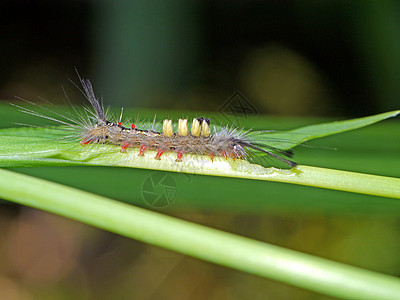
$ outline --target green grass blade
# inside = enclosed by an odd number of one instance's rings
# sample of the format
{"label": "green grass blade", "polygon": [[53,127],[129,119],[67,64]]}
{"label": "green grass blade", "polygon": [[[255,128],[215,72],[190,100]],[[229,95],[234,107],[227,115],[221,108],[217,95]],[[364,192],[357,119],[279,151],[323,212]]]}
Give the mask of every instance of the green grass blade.
{"label": "green grass blade", "polygon": [[[38,138],[29,138],[28,143],[25,138],[19,138],[13,137],[13,145],[19,144],[20,155],[16,154],[13,149],[9,155],[4,155],[5,151],[1,151],[0,160],[0,166],[5,167],[27,166],[100,165],[117,166],[139,168],[206,175],[231,177],[270,181],[283,182],[345,191],[394,198],[400,198],[400,179],[328,169],[305,166],[300,165],[290,170],[267,168],[241,160],[214,158],[213,162],[207,156],[187,155],[184,161],[179,163],[175,162],[175,153],[165,153],[161,161],[155,160],[153,154],[138,158],[138,149],[133,149],[127,153],[120,153],[117,146],[109,145],[92,145],[83,150],[80,145],[72,145],[60,143],[55,147],[49,147],[49,144],[43,143],[32,152],[29,142],[36,143]],[[3,141],[7,141],[8,137],[4,137]]]}
{"label": "green grass blade", "polygon": [[332,296],[349,299],[400,299],[400,279],[335,262],[238,236],[152,212],[105,198],[28,176],[0,169],[0,196],[11,201],[60,215],[128,237],[221,265],[276,280],[299,287]]}
{"label": "green grass blade", "polygon": [[[284,170],[273,168],[266,168],[241,160],[225,159],[217,157],[212,161],[206,156],[185,154],[183,162],[175,162],[175,153],[165,153],[160,161],[154,159],[155,153],[151,151],[147,152],[145,157],[138,157],[139,150],[135,148],[129,149],[127,153],[121,153],[119,147],[114,145],[102,145],[96,144],[83,147],[76,141],[66,141],[60,140],[60,131],[46,128],[0,129],[0,167],[66,166],[87,165],[118,166],[207,175],[232,177],[283,182],[361,193],[395,198],[399,198],[399,179],[324,169],[301,166],[291,170]],[[397,115],[400,111],[394,111],[368,117],[351,120],[314,125],[279,133],[264,133],[279,136],[274,142],[285,140],[290,136],[292,140],[295,136],[295,143],[365,126]],[[280,148],[285,148],[281,143]]]}
{"label": "green grass blade", "polygon": [[264,137],[267,141],[264,145],[269,145],[281,149],[290,149],[297,145],[310,140],[323,137],[348,131],[364,127],[389,118],[394,117],[400,114],[400,110],[396,110],[371,116],[348,120],[342,121],[338,121],[307,126],[292,130],[287,131],[266,133]]}

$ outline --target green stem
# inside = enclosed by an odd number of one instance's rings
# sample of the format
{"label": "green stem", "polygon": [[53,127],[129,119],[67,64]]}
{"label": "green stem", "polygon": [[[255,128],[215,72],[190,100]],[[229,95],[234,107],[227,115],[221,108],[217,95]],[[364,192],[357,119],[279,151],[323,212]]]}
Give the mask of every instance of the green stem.
{"label": "green stem", "polygon": [[131,238],[215,263],[328,295],[344,298],[359,299],[400,299],[400,279],[350,266],[305,254],[209,228],[156,213],[50,182],[0,169],[0,196],[8,200],[57,214]]}
{"label": "green stem", "polygon": [[154,157],[147,157],[140,162],[129,154],[129,159],[117,162],[119,166],[136,167],[145,167],[151,169],[207,175],[241,178],[260,180],[281,182],[311,186],[350,192],[400,199],[400,179],[396,178],[344,171],[300,165],[292,169],[265,168],[259,165],[252,164],[243,160],[239,160],[216,158],[212,163],[208,157],[193,159],[188,155],[187,161],[178,164],[171,158],[175,158],[172,153],[168,153],[163,160],[155,162]]}
{"label": "green stem", "polygon": [[[296,176],[288,176],[286,171],[278,171],[272,176],[268,178],[269,180],[304,185],[324,188],[358,193],[400,199],[400,179],[396,178],[359,173],[322,168],[299,165],[293,172]],[[269,176],[258,175],[248,176],[253,179],[263,179]]]}

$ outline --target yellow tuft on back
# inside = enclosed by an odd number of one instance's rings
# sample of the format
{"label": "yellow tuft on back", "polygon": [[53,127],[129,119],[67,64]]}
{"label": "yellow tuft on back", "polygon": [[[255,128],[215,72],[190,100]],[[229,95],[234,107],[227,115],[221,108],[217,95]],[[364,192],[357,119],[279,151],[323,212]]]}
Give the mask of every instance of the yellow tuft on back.
{"label": "yellow tuft on back", "polygon": [[188,133],[187,119],[179,119],[178,124],[178,134],[181,136],[186,136]]}
{"label": "yellow tuft on back", "polygon": [[201,126],[201,135],[205,137],[208,137],[210,134],[210,128],[206,120],[203,120]]}
{"label": "yellow tuft on back", "polygon": [[191,134],[194,136],[200,136],[201,130],[201,125],[199,121],[197,120],[199,119],[194,118],[193,121],[191,129]]}
{"label": "yellow tuft on back", "polygon": [[172,120],[165,119],[163,122],[163,135],[167,137],[171,137],[173,133]]}

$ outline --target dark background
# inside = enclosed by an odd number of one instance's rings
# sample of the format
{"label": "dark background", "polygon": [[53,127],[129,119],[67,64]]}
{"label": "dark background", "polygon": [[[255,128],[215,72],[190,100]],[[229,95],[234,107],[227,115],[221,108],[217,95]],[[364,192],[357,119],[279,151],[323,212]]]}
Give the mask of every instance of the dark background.
{"label": "dark background", "polygon": [[[62,97],[61,86],[72,87],[68,79],[78,82],[74,67],[85,77],[92,79],[96,90],[104,96],[105,103],[116,106],[142,107],[217,111],[228,97],[238,90],[256,106],[260,113],[288,115],[307,115],[360,116],[399,108],[400,86],[397,81],[400,74],[400,2],[394,1],[300,1],[34,1],[3,1],[1,5],[0,98],[8,101],[16,95],[31,99],[40,96],[57,103]],[[73,101],[80,101],[73,91],[68,91]]]}

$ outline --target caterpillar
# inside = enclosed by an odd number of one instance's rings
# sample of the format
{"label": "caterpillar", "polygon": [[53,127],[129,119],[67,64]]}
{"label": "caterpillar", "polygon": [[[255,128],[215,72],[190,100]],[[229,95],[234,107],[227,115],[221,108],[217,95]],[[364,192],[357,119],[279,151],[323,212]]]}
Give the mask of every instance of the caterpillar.
{"label": "caterpillar", "polygon": [[129,127],[124,126],[122,122],[122,110],[119,120],[111,120],[96,96],[90,80],[82,78],[78,75],[83,90],[80,90],[91,105],[91,109],[86,107],[85,114],[78,114],[77,118],[68,117],[58,114],[63,120],[45,115],[29,109],[16,105],[23,112],[53,121],[65,126],[74,131],[82,146],[89,144],[111,144],[121,146],[121,152],[126,152],[129,147],[139,147],[139,156],[145,156],[147,150],[153,150],[157,152],[154,158],[160,160],[164,152],[175,152],[177,164],[184,159],[184,154],[208,155],[212,161],[216,157],[248,160],[252,161],[256,158],[261,161],[260,154],[279,160],[291,168],[295,167],[297,163],[287,158],[293,157],[293,152],[289,150],[281,150],[268,145],[257,139],[258,131],[244,130],[227,126],[218,129],[211,125],[211,119],[202,117],[193,119],[189,128],[188,119],[178,119],[177,133],[173,131],[172,120],[166,118],[162,123],[162,131],[158,131],[153,128],[149,129],[140,129],[133,124]]}

